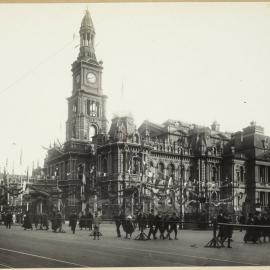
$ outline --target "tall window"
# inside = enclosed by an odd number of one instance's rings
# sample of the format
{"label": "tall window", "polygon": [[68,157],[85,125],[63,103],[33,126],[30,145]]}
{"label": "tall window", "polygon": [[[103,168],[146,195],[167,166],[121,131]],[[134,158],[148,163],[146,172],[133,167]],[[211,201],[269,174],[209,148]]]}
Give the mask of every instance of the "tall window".
{"label": "tall window", "polygon": [[240,180],[240,172],[238,170],[236,173],[236,180],[238,184]]}
{"label": "tall window", "polygon": [[168,175],[169,177],[173,177],[174,175],[174,170],[175,172],[174,165],[173,164],[169,164],[168,167]]}
{"label": "tall window", "polygon": [[140,159],[135,157],[133,160],[133,168],[132,173],[135,174],[139,173],[140,172],[140,168],[141,164],[140,163]]}
{"label": "tall window", "polygon": [[73,114],[74,113],[78,112],[77,111],[77,104],[75,102],[72,107]]}
{"label": "tall window", "polygon": [[265,182],[265,173],[264,166],[260,166],[259,168],[260,168],[259,172],[260,182],[263,183]]}
{"label": "tall window", "polygon": [[87,99],[86,109],[87,115],[94,117],[99,117],[100,115],[99,116],[100,107],[99,102],[88,100]]}
{"label": "tall window", "polygon": [[90,125],[89,130],[89,141],[92,141],[93,138],[97,133],[96,127],[92,125]]}
{"label": "tall window", "polygon": [[212,167],[212,180],[213,182],[217,181],[217,168],[216,167]]}
{"label": "tall window", "polygon": [[103,167],[102,165],[103,169],[102,167],[103,171],[103,176],[106,176],[107,175],[108,167],[107,160],[105,157],[103,160]]}
{"label": "tall window", "polygon": [[163,163],[159,163],[158,166],[158,176],[160,179],[164,179],[164,164]]}
{"label": "tall window", "polygon": [[74,123],[72,126],[72,138],[76,138],[76,126]]}
{"label": "tall window", "polygon": [[244,171],[243,167],[240,167],[240,181],[243,182],[244,182]]}
{"label": "tall window", "polygon": [[260,192],[260,202],[262,206],[265,206],[266,204],[266,195],[265,197],[266,193],[264,192]]}

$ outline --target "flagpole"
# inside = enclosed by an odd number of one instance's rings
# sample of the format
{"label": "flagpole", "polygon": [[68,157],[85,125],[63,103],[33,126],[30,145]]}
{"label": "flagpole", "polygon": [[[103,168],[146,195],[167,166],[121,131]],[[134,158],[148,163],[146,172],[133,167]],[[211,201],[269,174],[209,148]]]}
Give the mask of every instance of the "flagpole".
{"label": "flagpole", "polygon": [[[21,200],[21,208],[23,204],[23,193],[20,194]],[[23,188],[22,176],[22,174],[20,177],[21,187],[22,190]]]}
{"label": "flagpole", "polygon": [[7,197],[7,204],[9,207],[10,197],[9,190],[9,186],[10,182],[9,184],[8,170],[6,176],[8,190]]}
{"label": "flagpole", "polygon": [[[28,190],[29,188],[29,166],[27,166],[27,178]],[[29,200],[28,202],[29,197],[27,200],[26,207],[27,213],[29,209]]]}

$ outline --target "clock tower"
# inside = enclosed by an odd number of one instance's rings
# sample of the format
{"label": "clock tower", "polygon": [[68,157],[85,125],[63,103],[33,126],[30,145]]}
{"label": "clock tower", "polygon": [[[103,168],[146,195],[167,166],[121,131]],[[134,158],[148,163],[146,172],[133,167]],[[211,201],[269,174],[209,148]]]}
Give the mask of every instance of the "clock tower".
{"label": "clock tower", "polygon": [[68,119],[66,123],[66,137],[67,141],[72,139],[84,141],[92,141],[92,137],[98,134],[104,134],[107,132],[106,103],[107,96],[103,95],[102,84],[102,61],[97,61],[95,53],[95,30],[89,11],[87,10],[82,20],[80,30],[80,51],[77,60],[72,65],[73,83],[72,92],[72,96],[68,98]]}

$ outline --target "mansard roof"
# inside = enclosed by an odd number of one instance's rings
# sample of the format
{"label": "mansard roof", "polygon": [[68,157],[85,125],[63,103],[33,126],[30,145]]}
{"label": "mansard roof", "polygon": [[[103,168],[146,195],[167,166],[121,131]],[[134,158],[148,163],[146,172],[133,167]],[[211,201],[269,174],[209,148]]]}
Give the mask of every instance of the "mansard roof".
{"label": "mansard roof", "polygon": [[145,120],[139,128],[139,132],[141,133],[145,132],[146,129],[150,130],[150,136],[153,137],[160,136],[160,135],[168,133],[177,135],[178,134],[191,135],[203,133],[211,137],[215,137],[218,139],[225,140],[223,139],[228,140],[231,138],[231,134],[227,132],[222,132],[213,130],[208,127],[203,126],[185,122],[177,120],[168,119],[168,120],[162,123],[163,124],[158,124]]}

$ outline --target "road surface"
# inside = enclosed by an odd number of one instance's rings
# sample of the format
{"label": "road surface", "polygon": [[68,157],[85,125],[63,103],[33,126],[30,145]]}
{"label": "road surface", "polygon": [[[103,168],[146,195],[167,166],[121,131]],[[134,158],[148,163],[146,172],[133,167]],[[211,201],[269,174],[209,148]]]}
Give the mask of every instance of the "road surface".
{"label": "road surface", "polygon": [[[179,232],[179,240],[163,240],[139,241],[116,237],[115,226],[112,224],[103,224],[101,228],[103,235],[100,240],[94,240],[89,235],[89,231],[83,230],[77,230],[75,236],[71,233],[69,227],[65,226],[66,233],[54,233],[50,231],[30,230],[25,231],[19,226],[13,226],[10,230],[0,225],[0,268],[28,268],[51,267],[131,267],[180,266],[247,266],[270,265],[270,258],[269,253],[270,247],[270,243],[258,244],[245,244],[242,242],[243,234],[238,231],[234,232],[233,237],[232,249],[224,248],[219,249],[211,248],[205,248],[204,245],[211,239],[212,231],[184,230]],[[133,239],[138,234],[138,230],[133,235]]]}

